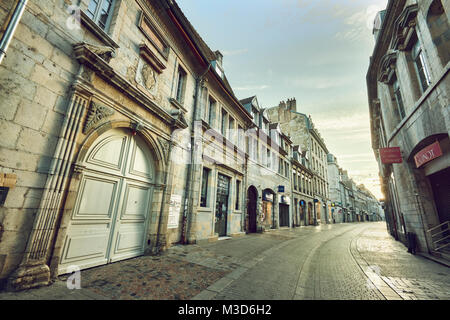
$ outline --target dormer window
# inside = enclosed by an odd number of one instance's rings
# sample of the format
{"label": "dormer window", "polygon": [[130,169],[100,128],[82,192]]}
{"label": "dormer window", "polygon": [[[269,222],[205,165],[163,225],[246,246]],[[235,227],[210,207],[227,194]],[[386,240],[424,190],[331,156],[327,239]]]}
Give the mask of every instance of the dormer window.
{"label": "dormer window", "polygon": [[216,60],[212,62],[214,69],[219,76],[223,79],[224,77],[224,73],[222,64],[223,60],[223,55],[219,52],[221,51],[217,51],[215,52],[216,58]]}

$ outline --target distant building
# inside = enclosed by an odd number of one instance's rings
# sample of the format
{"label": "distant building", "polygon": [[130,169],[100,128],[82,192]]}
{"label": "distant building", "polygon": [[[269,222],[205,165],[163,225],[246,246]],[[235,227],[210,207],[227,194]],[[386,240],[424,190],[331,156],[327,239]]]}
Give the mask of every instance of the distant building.
{"label": "distant building", "polygon": [[314,206],[315,218],[315,223],[328,223],[332,222],[330,204],[328,197],[328,191],[327,158],[328,150],[324,141],[315,127],[311,118],[304,114],[296,111],[296,99],[288,99],[287,102],[282,101],[278,106],[267,109],[267,117],[273,122],[280,123],[281,131],[289,135],[294,145],[299,146],[302,151],[306,153],[305,156],[308,160],[310,165],[309,169],[314,173],[312,180],[313,195],[316,202]]}
{"label": "distant building", "polygon": [[254,232],[283,227],[292,227],[293,221],[291,203],[291,186],[290,175],[291,169],[290,158],[292,154],[291,142],[288,136],[283,134],[278,123],[270,123],[259,103],[256,95],[239,101],[253,117],[253,124],[246,133],[248,155],[247,168],[247,182],[245,186],[245,191],[247,195],[247,206],[245,218],[245,232]]}
{"label": "distant building", "polygon": [[314,202],[314,197],[312,183],[314,175],[313,171],[309,169],[309,162],[299,145],[293,147],[293,155],[291,159],[292,171],[291,182],[291,186],[293,197],[292,202],[294,219],[293,220],[295,226],[314,225],[314,214],[313,210]]}

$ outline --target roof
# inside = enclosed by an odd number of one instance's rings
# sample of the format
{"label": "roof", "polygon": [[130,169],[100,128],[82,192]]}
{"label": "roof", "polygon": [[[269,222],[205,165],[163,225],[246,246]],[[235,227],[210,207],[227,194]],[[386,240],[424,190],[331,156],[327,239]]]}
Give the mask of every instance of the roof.
{"label": "roof", "polygon": [[256,96],[255,94],[254,96],[250,97],[240,100],[240,103],[243,105],[250,103],[251,103]]}
{"label": "roof", "polygon": [[[196,44],[197,44],[198,48],[204,56],[209,62],[215,61],[217,58],[216,53],[209,48],[209,47],[187,18],[181,9],[178,5],[176,1],[171,1],[174,7],[177,11],[178,17],[183,23],[185,27]],[[229,90],[233,97],[238,100],[235,95],[227,78],[224,74],[223,82],[227,90]]]}
{"label": "roof", "polygon": [[279,123],[270,123],[269,125],[269,129],[277,129],[279,125]]}

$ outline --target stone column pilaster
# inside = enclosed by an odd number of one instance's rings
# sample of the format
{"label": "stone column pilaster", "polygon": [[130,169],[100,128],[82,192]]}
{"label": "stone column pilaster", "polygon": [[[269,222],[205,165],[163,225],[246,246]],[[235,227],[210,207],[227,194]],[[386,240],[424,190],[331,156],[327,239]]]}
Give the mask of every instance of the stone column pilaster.
{"label": "stone column pilaster", "polygon": [[60,133],[59,139],[55,150],[50,169],[32,231],[29,237],[26,250],[21,263],[18,268],[10,277],[7,284],[8,288],[14,290],[26,289],[49,284],[51,280],[50,271],[48,261],[52,252],[52,245],[56,232],[56,226],[63,203],[65,190],[70,173],[76,147],[76,139],[82,128],[82,119],[89,101],[89,96],[88,92],[75,85],[74,89]]}

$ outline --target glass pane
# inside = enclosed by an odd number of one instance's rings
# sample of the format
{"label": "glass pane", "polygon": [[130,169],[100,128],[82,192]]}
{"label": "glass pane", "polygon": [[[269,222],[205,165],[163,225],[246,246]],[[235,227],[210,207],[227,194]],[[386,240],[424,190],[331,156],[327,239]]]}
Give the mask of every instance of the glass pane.
{"label": "glass pane", "polygon": [[108,15],[111,7],[112,1],[113,0],[104,0],[102,4],[102,8]]}
{"label": "glass pane", "polygon": [[96,0],[91,0],[88,6],[87,12],[86,12],[88,16],[92,19],[93,19],[98,5],[98,1]]}
{"label": "glass pane", "polygon": [[102,10],[99,20],[99,24],[104,30],[106,26],[106,24],[108,17],[107,13]]}
{"label": "glass pane", "polygon": [[420,44],[419,41],[416,41],[412,50],[413,58],[416,59],[416,57],[417,57],[421,50]]}
{"label": "glass pane", "polygon": [[209,170],[205,168],[203,170],[202,182],[201,197],[201,207],[206,207],[207,205],[207,196],[208,182]]}

